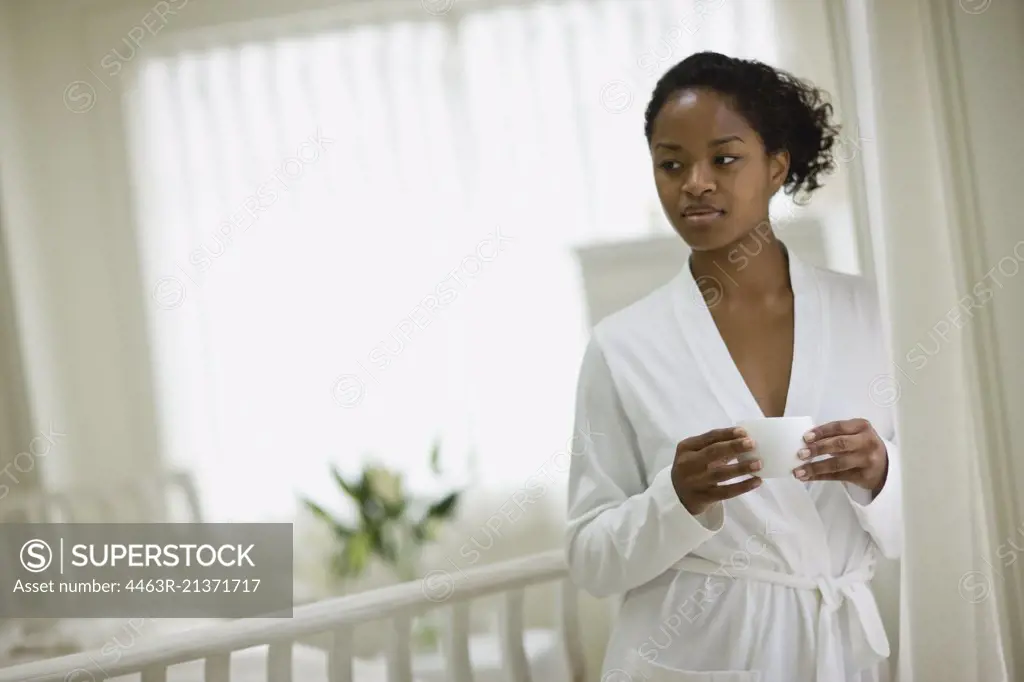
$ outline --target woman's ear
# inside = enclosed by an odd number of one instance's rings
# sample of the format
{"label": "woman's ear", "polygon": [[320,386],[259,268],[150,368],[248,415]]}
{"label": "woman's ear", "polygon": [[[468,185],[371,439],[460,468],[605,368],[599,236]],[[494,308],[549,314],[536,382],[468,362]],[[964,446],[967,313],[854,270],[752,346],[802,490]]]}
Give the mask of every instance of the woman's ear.
{"label": "woman's ear", "polygon": [[783,149],[770,155],[769,160],[769,173],[773,196],[782,186],[788,175],[790,164],[790,156],[788,150]]}

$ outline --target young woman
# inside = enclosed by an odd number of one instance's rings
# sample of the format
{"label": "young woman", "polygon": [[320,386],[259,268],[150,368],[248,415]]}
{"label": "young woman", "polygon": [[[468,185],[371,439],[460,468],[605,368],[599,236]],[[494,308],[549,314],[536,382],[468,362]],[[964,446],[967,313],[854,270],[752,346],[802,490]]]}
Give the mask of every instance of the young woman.
{"label": "young woman", "polygon": [[[868,281],[805,264],[776,238],[769,221],[769,201],[779,190],[803,197],[820,187],[820,176],[832,170],[838,130],[820,90],[759,62],[700,52],[675,65],[657,84],[645,117],[656,187],[665,213],[691,251],[688,264],[672,282],[596,325],[583,359],[577,394],[576,433],[580,433],[569,476],[567,551],[572,578],[589,594],[622,598],[604,664],[605,682],[656,680],[679,682],[869,682],[880,679],[890,648],[869,583],[878,555],[897,558],[903,545],[898,458],[889,401],[871,400],[890,370],[874,287]],[[759,462],[738,463],[737,455],[754,447],[749,437],[733,426],[746,418],[810,416],[814,424],[792,478],[759,479]]]}

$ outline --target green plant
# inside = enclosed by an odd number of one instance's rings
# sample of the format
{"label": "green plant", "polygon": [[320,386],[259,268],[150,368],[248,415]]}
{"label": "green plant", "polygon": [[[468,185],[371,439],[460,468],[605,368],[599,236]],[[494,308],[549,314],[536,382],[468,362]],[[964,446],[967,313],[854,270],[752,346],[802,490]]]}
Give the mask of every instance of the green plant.
{"label": "green plant", "polygon": [[[440,526],[455,516],[461,492],[453,491],[437,499],[427,500],[406,495],[401,473],[372,462],[365,466],[356,480],[347,480],[335,466],[331,467],[332,479],[347,499],[355,508],[357,522],[353,525],[340,520],[315,501],[303,497],[304,506],[315,516],[327,524],[337,542],[331,557],[331,573],[340,579],[354,579],[363,574],[374,556],[394,568],[400,580],[410,580],[416,578],[418,553],[423,546],[436,539]],[[440,446],[435,442],[430,453],[430,469],[436,475],[440,475]]]}

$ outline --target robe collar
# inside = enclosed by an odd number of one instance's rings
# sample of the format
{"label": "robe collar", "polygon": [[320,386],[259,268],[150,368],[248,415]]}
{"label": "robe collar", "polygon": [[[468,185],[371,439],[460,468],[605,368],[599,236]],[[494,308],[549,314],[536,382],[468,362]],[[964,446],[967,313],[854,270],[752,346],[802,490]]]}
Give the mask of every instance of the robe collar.
{"label": "robe collar", "polygon": [[[685,338],[718,402],[733,422],[765,417],[735,364],[711,314],[710,308],[716,301],[706,300],[692,274],[688,260],[676,279],[673,289],[675,312]],[[794,295],[794,348],[784,416],[815,416],[820,405],[822,386],[821,378],[826,349],[827,310],[823,304],[820,284],[813,268],[789,251],[789,273]],[[731,284],[725,272],[720,275],[704,276],[713,278],[711,283],[727,287]]]}

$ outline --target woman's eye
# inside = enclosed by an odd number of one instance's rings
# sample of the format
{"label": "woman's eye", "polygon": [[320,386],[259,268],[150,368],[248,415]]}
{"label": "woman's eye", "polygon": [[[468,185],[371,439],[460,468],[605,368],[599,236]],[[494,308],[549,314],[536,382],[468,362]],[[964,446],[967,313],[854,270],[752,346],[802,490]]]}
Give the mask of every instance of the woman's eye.
{"label": "woman's eye", "polygon": [[669,160],[667,161],[663,161],[660,165],[661,168],[667,171],[672,171],[680,169],[680,164],[675,161]]}
{"label": "woman's eye", "polygon": [[716,164],[725,165],[729,165],[740,158],[736,156],[726,155],[722,155],[715,157]]}

